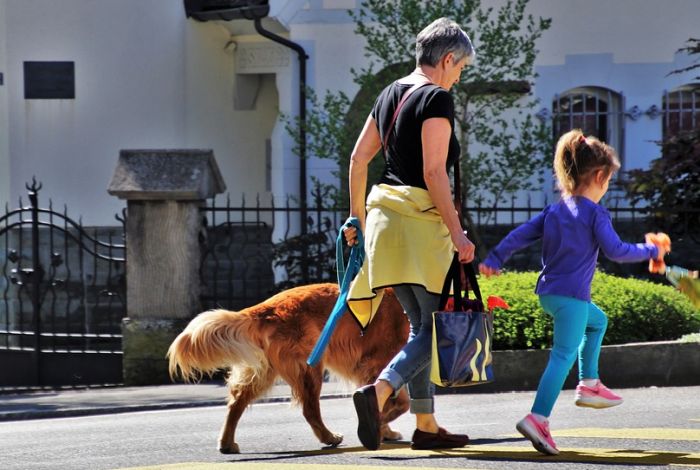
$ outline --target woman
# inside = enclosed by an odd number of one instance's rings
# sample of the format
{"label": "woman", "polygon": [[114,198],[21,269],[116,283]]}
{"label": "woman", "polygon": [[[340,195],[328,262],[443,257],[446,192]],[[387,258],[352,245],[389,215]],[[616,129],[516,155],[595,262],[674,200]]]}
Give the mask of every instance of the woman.
{"label": "woman", "polygon": [[[408,343],[381,373],[375,383],[358,389],[353,397],[359,421],[358,436],[365,447],[373,451],[380,446],[379,412],[388,398],[407,383],[411,399],[411,412],[417,416],[411,447],[418,449],[461,447],[469,443],[466,435],[451,434],[439,427],[434,415],[434,387],[430,382],[432,312],[438,309],[441,289],[455,250],[461,262],[471,262],[474,256],[474,246],[463,231],[452,200],[448,170],[459,157],[460,147],[454,132],[454,102],[448,90],[459,81],[462,69],[473,61],[475,53],[468,35],[453,21],[441,17],[418,34],[416,41],[416,68],[411,74],[392,83],[382,91],[365,123],[351,156],[349,176],[351,217],[357,217],[365,235],[366,261],[350,289],[348,305],[364,329],[369,322],[381,299],[381,288],[392,286],[409,319],[411,327]],[[373,187],[365,202],[365,192],[369,162],[383,146],[386,166],[380,184]],[[355,228],[344,228],[344,234],[350,246],[358,241]],[[395,117],[397,106],[408,90],[410,94]]]}

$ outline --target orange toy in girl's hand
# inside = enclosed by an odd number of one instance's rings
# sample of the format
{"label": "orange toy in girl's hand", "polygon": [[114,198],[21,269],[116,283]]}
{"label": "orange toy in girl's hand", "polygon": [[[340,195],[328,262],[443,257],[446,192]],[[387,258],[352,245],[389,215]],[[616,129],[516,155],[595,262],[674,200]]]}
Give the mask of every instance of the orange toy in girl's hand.
{"label": "orange toy in girl's hand", "polygon": [[[647,243],[652,243],[658,247],[663,249],[667,252],[671,252],[671,241],[669,236],[664,233],[661,232],[657,233],[648,233],[644,236]],[[655,259],[650,259],[649,264],[649,272],[663,274],[666,270],[666,265],[662,256]]]}

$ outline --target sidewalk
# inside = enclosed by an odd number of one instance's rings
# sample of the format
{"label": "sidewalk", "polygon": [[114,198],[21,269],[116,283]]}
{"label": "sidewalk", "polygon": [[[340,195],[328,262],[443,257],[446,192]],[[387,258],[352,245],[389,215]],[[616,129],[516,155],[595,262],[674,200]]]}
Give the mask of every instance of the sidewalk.
{"label": "sidewalk", "polygon": [[[48,418],[202,406],[225,406],[228,391],[222,380],[196,384],[180,384],[138,387],[121,387],[35,391],[15,393],[9,392],[0,393],[0,421]],[[615,388],[626,388],[700,385],[700,342],[688,342],[667,341],[661,342],[606,346],[602,348],[600,363],[606,384]],[[547,363],[549,350],[526,350],[522,351],[495,351],[493,355],[496,381],[482,386],[450,389],[440,389],[437,393],[487,393],[536,389],[539,378]],[[354,387],[331,376],[331,380],[323,384],[321,395],[324,399],[351,396]],[[289,386],[280,381],[259,402],[289,401],[291,395]],[[575,366],[568,377],[565,388],[574,388],[577,381]]]}
{"label": "sidewalk", "polygon": [[[138,387],[121,387],[55,390],[0,394],[0,421],[35,419],[129,412],[203,406],[225,406],[227,397],[227,387],[222,383],[211,382],[198,384],[180,384]],[[349,387],[339,382],[328,382],[323,385],[321,398],[329,398],[349,396],[352,391]],[[258,402],[270,402],[289,401],[291,395],[289,387],[285,384],[274,385],[266,396],[260,398]]]}

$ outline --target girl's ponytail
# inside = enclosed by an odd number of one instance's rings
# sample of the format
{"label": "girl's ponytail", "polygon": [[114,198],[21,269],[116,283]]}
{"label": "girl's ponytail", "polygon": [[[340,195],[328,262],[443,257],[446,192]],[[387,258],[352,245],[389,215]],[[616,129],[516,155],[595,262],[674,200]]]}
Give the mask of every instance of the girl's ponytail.
{"label": "girl's ponytail", "polygon": [[574,129],[562,135],[557,143],[554,161],[554,169],[560,191],[564,194],[572,194],[582,185],[587,184],[594,171],[603,170],[609,175],[621,168],[618,158],[613,148],[594,137],[586,137],[580,129]]}

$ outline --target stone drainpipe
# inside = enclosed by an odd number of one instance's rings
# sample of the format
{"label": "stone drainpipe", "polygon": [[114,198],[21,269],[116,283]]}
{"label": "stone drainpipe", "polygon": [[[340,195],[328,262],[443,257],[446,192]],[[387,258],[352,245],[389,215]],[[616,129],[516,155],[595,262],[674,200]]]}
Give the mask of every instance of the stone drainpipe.
{"label": "stone drainpipe", "polygon": [[126,239],[127,253],[127,317],[122,320],[123,348],[123,377],[125,385],[169,384],[165,354],[170,344],[191,318],[200,311],[200,253],[199,234],[202,227],[200,208],[206,199],[224,191],[226,187],[218,168],[212,150],[178,149],[174,150],[122,150],[107,192],[127,201]]}

